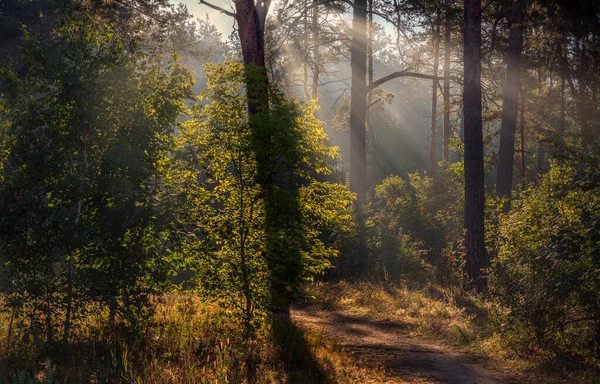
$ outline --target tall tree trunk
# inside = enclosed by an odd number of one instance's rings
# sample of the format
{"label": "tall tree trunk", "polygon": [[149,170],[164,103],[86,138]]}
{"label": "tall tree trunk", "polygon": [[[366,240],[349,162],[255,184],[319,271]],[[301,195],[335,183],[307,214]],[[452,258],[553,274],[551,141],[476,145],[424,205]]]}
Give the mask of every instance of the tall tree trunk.
{"label": "tall tree trunk", "polygon": [[253,0],[235,0],[235,16],[238,26],[238,32],[242,53],[244,63],[256,66],[261,73],[246,73],[246,83],[248,95],[248,111],[251,116],[257,114],[267,103],[268,84],[266,80],[265,55],[265,39],[264,30],[266,18],[270,2],[260,2],[262,6],[256,6]]}
{"label": "tall tree trunk", "polygon": [[271,304],[272,309],[282,311],[289,317],[290,292],[286,289],[296,286],[300,275],[300,253],[296,247],[281,248],[281,238],[289,235],[288,231],[298,219],[298,202],[295,185],[288,183],[285,187],[278,189],[274,188],[275,178],[282,177],[271,174],[273,159],[270,155],[271,137],[265,134],[256,118],[262,113],[268,113],[268,81],[265,65],[265,53],[264,28],[270,0],[257,0],[256,5],[253,0],[235,0],[236,16],[244,63],[254,65],[246,68],[246,83],[248,98],[249,121],[258,170],[257,177],[265,192],[264,202],[265,208],[264,228],[266,235],[265,257],[270,274]]}
{"label": "tall tree trunk", "polygon": [[481,80],[481,0],[466,0],[464,14],[464,82],[463,101],[464,137],[465,201],[464,216],[466,259],[466,270],[469,280],[469,286],[480,292],[486,287],[484,272],[487,262],[484,238],[484,206],[485,202],[482,121]]}
{"label": "tall tree trunk", "polygon": [[366,64],[367,60],[366,53],[366,0],[355,0],[353,10],[351,54],[351,70],[352,76],[351,95],[350,118],[350,184],[351,190],[357,194],[357,200],[359,204],[365,203],[366,195],[366,131],[365,127],[366,107]]}
{"label": "tall tree trunk", "polygon": [[253,64],[261,68],[265,68],[265,50],[264,29],[267,9],[255,7],[254,0],[235,0],[235,16],[238,26],[238,31],[244,64]]}
{"label": "tall tree trunk", "polygon": [[[431,176],[433,177],[435,173],[437,161],[436,155],[437,143],[436,145],[437,127],[437,104],[438,88],[439,84],[437,79],[433,79],[432,83],[431,115],[430,116],[430,152],[429,171]],[[439,36],[440,32],[439,13],[438,15],[435,28],[433,32],[432,40],[433,52],[433,64],[432,75],[437,78],[438,74],[439,60]]]}
{"label": "tall tree trunk", "polygon": [[[308,81],[308,52],[303,52],[304,57],[303,64],[303,88],[305,96],[307,100],[311,98],[311,93],[309,92]],[[310,43],[308,33],[308,12],[304,12],[303,21],[304,19],[304,35],[303,42],[305,49],[308,49]],[[304,0],[304,8],[308,8],[308,1]]]}
{"label": "tall tree trunk", "polygon": [[[373,91],[371,88],[367,94],[366,127],[369,137],[369,150],[371,161],[371,167],[368,179],[368,187],[370,188],[375,186],[379,178],[379,171],[377,157],[377,147],[376,134],[372,124],[371,113],[371,109],[373,101]],[[374,74],[373,61],[373,14],[372,10],[373,6],[373,0],[368,0],[368,22],[367,53],[368,70],[367,72],[369,88],[373,83]]]}
{"label": "tall tree trunk", "polygon": [[450,6],[447,2],[446,7],[444,31],[444,63],[443,104],[443,112],[444,116],[443,123],[443,133],[442,156],[443,160],[447,162],[450,161],[449,143],[451,134],[450,115],[450,78],[449,80],[450,73],[451,43],[450,39],[451,35],[450,11]]}
{"label": "tall tree trunk", "polygon": [[313,55],[313,68],[312,91],[312,98],[318,101],[318,89],[320,73],[320,50],[319,52],[320,45],[318,13],[318,2],[314,0],[312,8],[312,33]]}
{"label": "tall tree trunk", "polygon": [[[515,134],[517,122],[518,106],[518,97],[520,70],[521,64],[521,55],[523,44],[523,28],[525,0],[513,0],[510,21],[511,27],[509,35],[509,42],[506,75],[504,87],[503,105],[497,170],[496,193],[498,197],[506,197],[510,198],[512,187],[514,152],[515,148]],[[505,206],[505,210],[509,210],[510,204],[508,201]]]}
{"label": "tall tree trunk", "polygon": [[351,71],[352,75],[350,113],[350,189],[357,194],[357,200],[355,206],[355,218],[357,225],[357,247],[356,252],[357,266],[357,275],[363,275],[366,271],[366,260],[367,256],[366,243],[366,231],[363,206],[366,200],[366,191],[367,187],[366,176],[366,95],[366,65],[367,61],[366,48],[366,10],[367,0],[355,0],[353,10],[351,56]]}

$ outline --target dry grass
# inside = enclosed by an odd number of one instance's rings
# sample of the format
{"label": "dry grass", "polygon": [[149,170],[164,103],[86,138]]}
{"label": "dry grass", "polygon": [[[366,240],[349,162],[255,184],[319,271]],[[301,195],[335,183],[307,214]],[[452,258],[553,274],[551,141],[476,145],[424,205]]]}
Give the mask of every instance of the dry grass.
{"label": "dry grass", "polygon": [[[240,328],[232,319],[231,314],[190,294],[170,294],[157,301],[153,318],[135,334],[106,328],[106,313],[90,317],[74,329],[73,342],[67,349],[59,347],[39,351],[16,324],[10,342],[7,337],[10,314],[0,312],[0,383],[22,384],[35,383],[145,383],[152,384],[231,383],[402,383],[400,378],[394,379],[384,370],[363,365],[334,341],[326,339],[318,330],[299,326],[283,316],[274,318],[259,332],[257,338],[249,343],[244,339]],[[533,352],[519,349],[516,342],[498,329],[503,314],[500,309],[462,291],[432,286],[419,290],[368,283],[342,283],[333,284],[313,284],[307,287],[307,294],[314,297],[313,304],[324,309],[340,310],[375,320],[387,320],[402,324],[407,332],[447,345],[454,349],[462,349],[489,357],[488,361],[498,369],[509,369],[540,377],[541,382],[556,382],[557,375],[542,375],[549,366]],[[594,374],[572,371],[566,374],[569,382],[594,382]]]}
{"label": "dry grass", "polygon": [[477,299],[457,290],[447,289],[431,286],[423,290],[415,290],[404,287],[385,287],[379,284],[363,282],[359,283],[352,283],[343,282],[336,284],[312,284],[308,289],[310,296],[317,298],[315,304],[326,308],[342,310],[380,320],[388,320],[402,323],[411,331],[423,336],[432,337],[437,340],[441,339],[455,346],[475,346],[477,340],[489,336],[483,327],[487,322],[491,309],[490,305],[484,305]]}
{"label": "dry grass", "polygon": [[325,339],[317,332],[298,327],[285,317],[277,317],[260,331],[256,340],[248,342],[241,336],[242,332],[232,319],[231,314],[215,306],[206,304],[193,295],[170,295],[163,297],[155,306],[156,312],[150,322],[134,335],[107,329],[103,326],[104,318],[101,314],[91,317],[76,330],[73,344],[66,350],[62,349],[39,352],[28,342],[24,334],[14,333],[10,345],[6,338],[9,316],[3,313],[0,318],[0,383],[146,383],[151,384],[220,383],[385,383],[385,371],[362,367],[333,342]]}
{"label": "dry grass", "polygon": [[600,382],[595,368],[566,361],[559,356],[550,356],[530,346],[518,332],[507,332],[505,325],[507,317],[503,309],[492,302],[457,288],[447,288],[431,285],[423,289],[411,289],[404,286],[392,286],[369,282],[359,282],[355,283],[342,282],[334,284],[315,283],[307,287],[307,291],[315,306],[325,309],[341,311],[375,320],[392,322],[401,324],[407,332],[454,349],[472,353],[485,357],[488,363],[494,370],[517,373],[529,382],[560,383],[595,383]]}

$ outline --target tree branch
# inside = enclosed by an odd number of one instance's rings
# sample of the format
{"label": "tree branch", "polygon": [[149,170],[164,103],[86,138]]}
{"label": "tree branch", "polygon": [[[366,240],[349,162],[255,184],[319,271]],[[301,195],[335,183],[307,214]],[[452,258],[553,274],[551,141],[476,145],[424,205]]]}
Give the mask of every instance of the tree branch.
{"label": "tree branch", "polygon": [[[387,82],[396,78],[405,77],[411,77],[424,79],[435,80],[443,80],[446,78],[442,76],[436,76],[425,74],[413,72],[403,71],[398,71],[400,72],[395,72],[381,78],[375,81],[369,86],[367,87],[367,91],[371,91],[376,88]],[[456,80],[456,77],[450,75],[449,79]]]}
{"label": "tree branch", "polygon": [[210,3],[204,0],[200,0],[199,4],[203,4],[209,7],[231,17],[234,17],[235,19],[235,13],[232,12],[218,6]]}

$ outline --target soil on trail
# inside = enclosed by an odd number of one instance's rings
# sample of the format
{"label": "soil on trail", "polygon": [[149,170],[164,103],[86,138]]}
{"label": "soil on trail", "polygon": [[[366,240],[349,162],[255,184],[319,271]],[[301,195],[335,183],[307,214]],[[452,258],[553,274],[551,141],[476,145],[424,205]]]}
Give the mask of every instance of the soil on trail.
{"label": "soil on trail", "polygon": [[345,351],[351,353],[363,364],[385,368],[394,382],[417,383],[476,384],[490,384],[521,383],[529,380],[513,377],[507,373],[491,368],[484,357],[454,351],[448,348],[411,335],[404,324],[385,320],[381,322],[338,311],[324,311],[311,308],[294,308],[291,313],[293,321],[305,326],[312,327],[341,345]]}

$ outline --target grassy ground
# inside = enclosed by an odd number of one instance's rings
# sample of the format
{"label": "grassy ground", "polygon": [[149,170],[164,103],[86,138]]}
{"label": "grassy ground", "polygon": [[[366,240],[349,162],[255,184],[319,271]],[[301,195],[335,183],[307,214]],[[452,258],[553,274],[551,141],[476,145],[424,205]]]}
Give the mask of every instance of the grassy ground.
{"label": "grassy ground", "polygon": [[376,383],[382,382],[383,373],[377,369],[364,368],[347,356],[336,344],[324,339],[319,332],[301,329],[284,316],[275,317],[270,324],[260,331],[258,338],[250,343],[244,342],[241,333],[227,312],[214,306],[204,304],[201,300],[191,295],[167,295],[156,306],[156,313],[150,322],[136,336],[107,331],[102,325],[103,317],[92,318],[76,331],[76,342],[67,351],[59,349],[37,353],[24,335],[14,331],[10,342],[6,338],[10,315],[5,313],[0,320],[0,383],[143,383],[147,384],[182,383]]}
{"label": "grassy ground", "polygon": [[411,289],[400,286],[391,287],[373,283],[352,283],[343,282],[336,284],[314,284],[308,287],[308,293],[312,298],[313,305],[325,309],[343,311],[370,319],[393,322],[402,325],[408,332],[435,342],[441,343],[454,349],[484,356],[491,366],[499,370],[518,372],[523,377],[528,377],[529,381],[549,383],[553,382],[598,383],[598,367],[583,364],[579,361],[572,361],[560,356],[555,352],[545,350],[535,344],[532,339],[518,330],[507,331],[505,313],[500,307],[462,290],[455,288],[447,288],[431,285],[423,289]]}
{"label": "grassy ground", "polygon": [[[231,319],[230,314],[219,308],[205,303],[191,294],[167,295],[155,305],[156,313],[148,324],[143,324],[135,335],[106,329],[104,317],[100,314],[74,329],[74,342],[67,350],[57,347],[38,352],[15,322],[10,340],[7,339],[10,313],[0,313],[0,384],[51,383],[227,383],[381,383],[390,378],[383,369],[363,365],[332,340],[327,340],[319,330],[299,326],[283,315],[275,317],[259,333],[257,339],[249,343],[244,341],[239,328]],[[375,320],[387,320],[402,324],[411,333],[449,346],[487,356],[492,364],[541,377],[547,382],[561,377],[571,382],[594,382],[594,372],[584,369],[574,369],[557,358],[553,360],[522,343],[516,337],[499,332],[503,316],[501,310],[461,291],[432,286],[419,290],[368,283],[321,284],[307,286],[310,303],[323,309],[346,311]]]}

